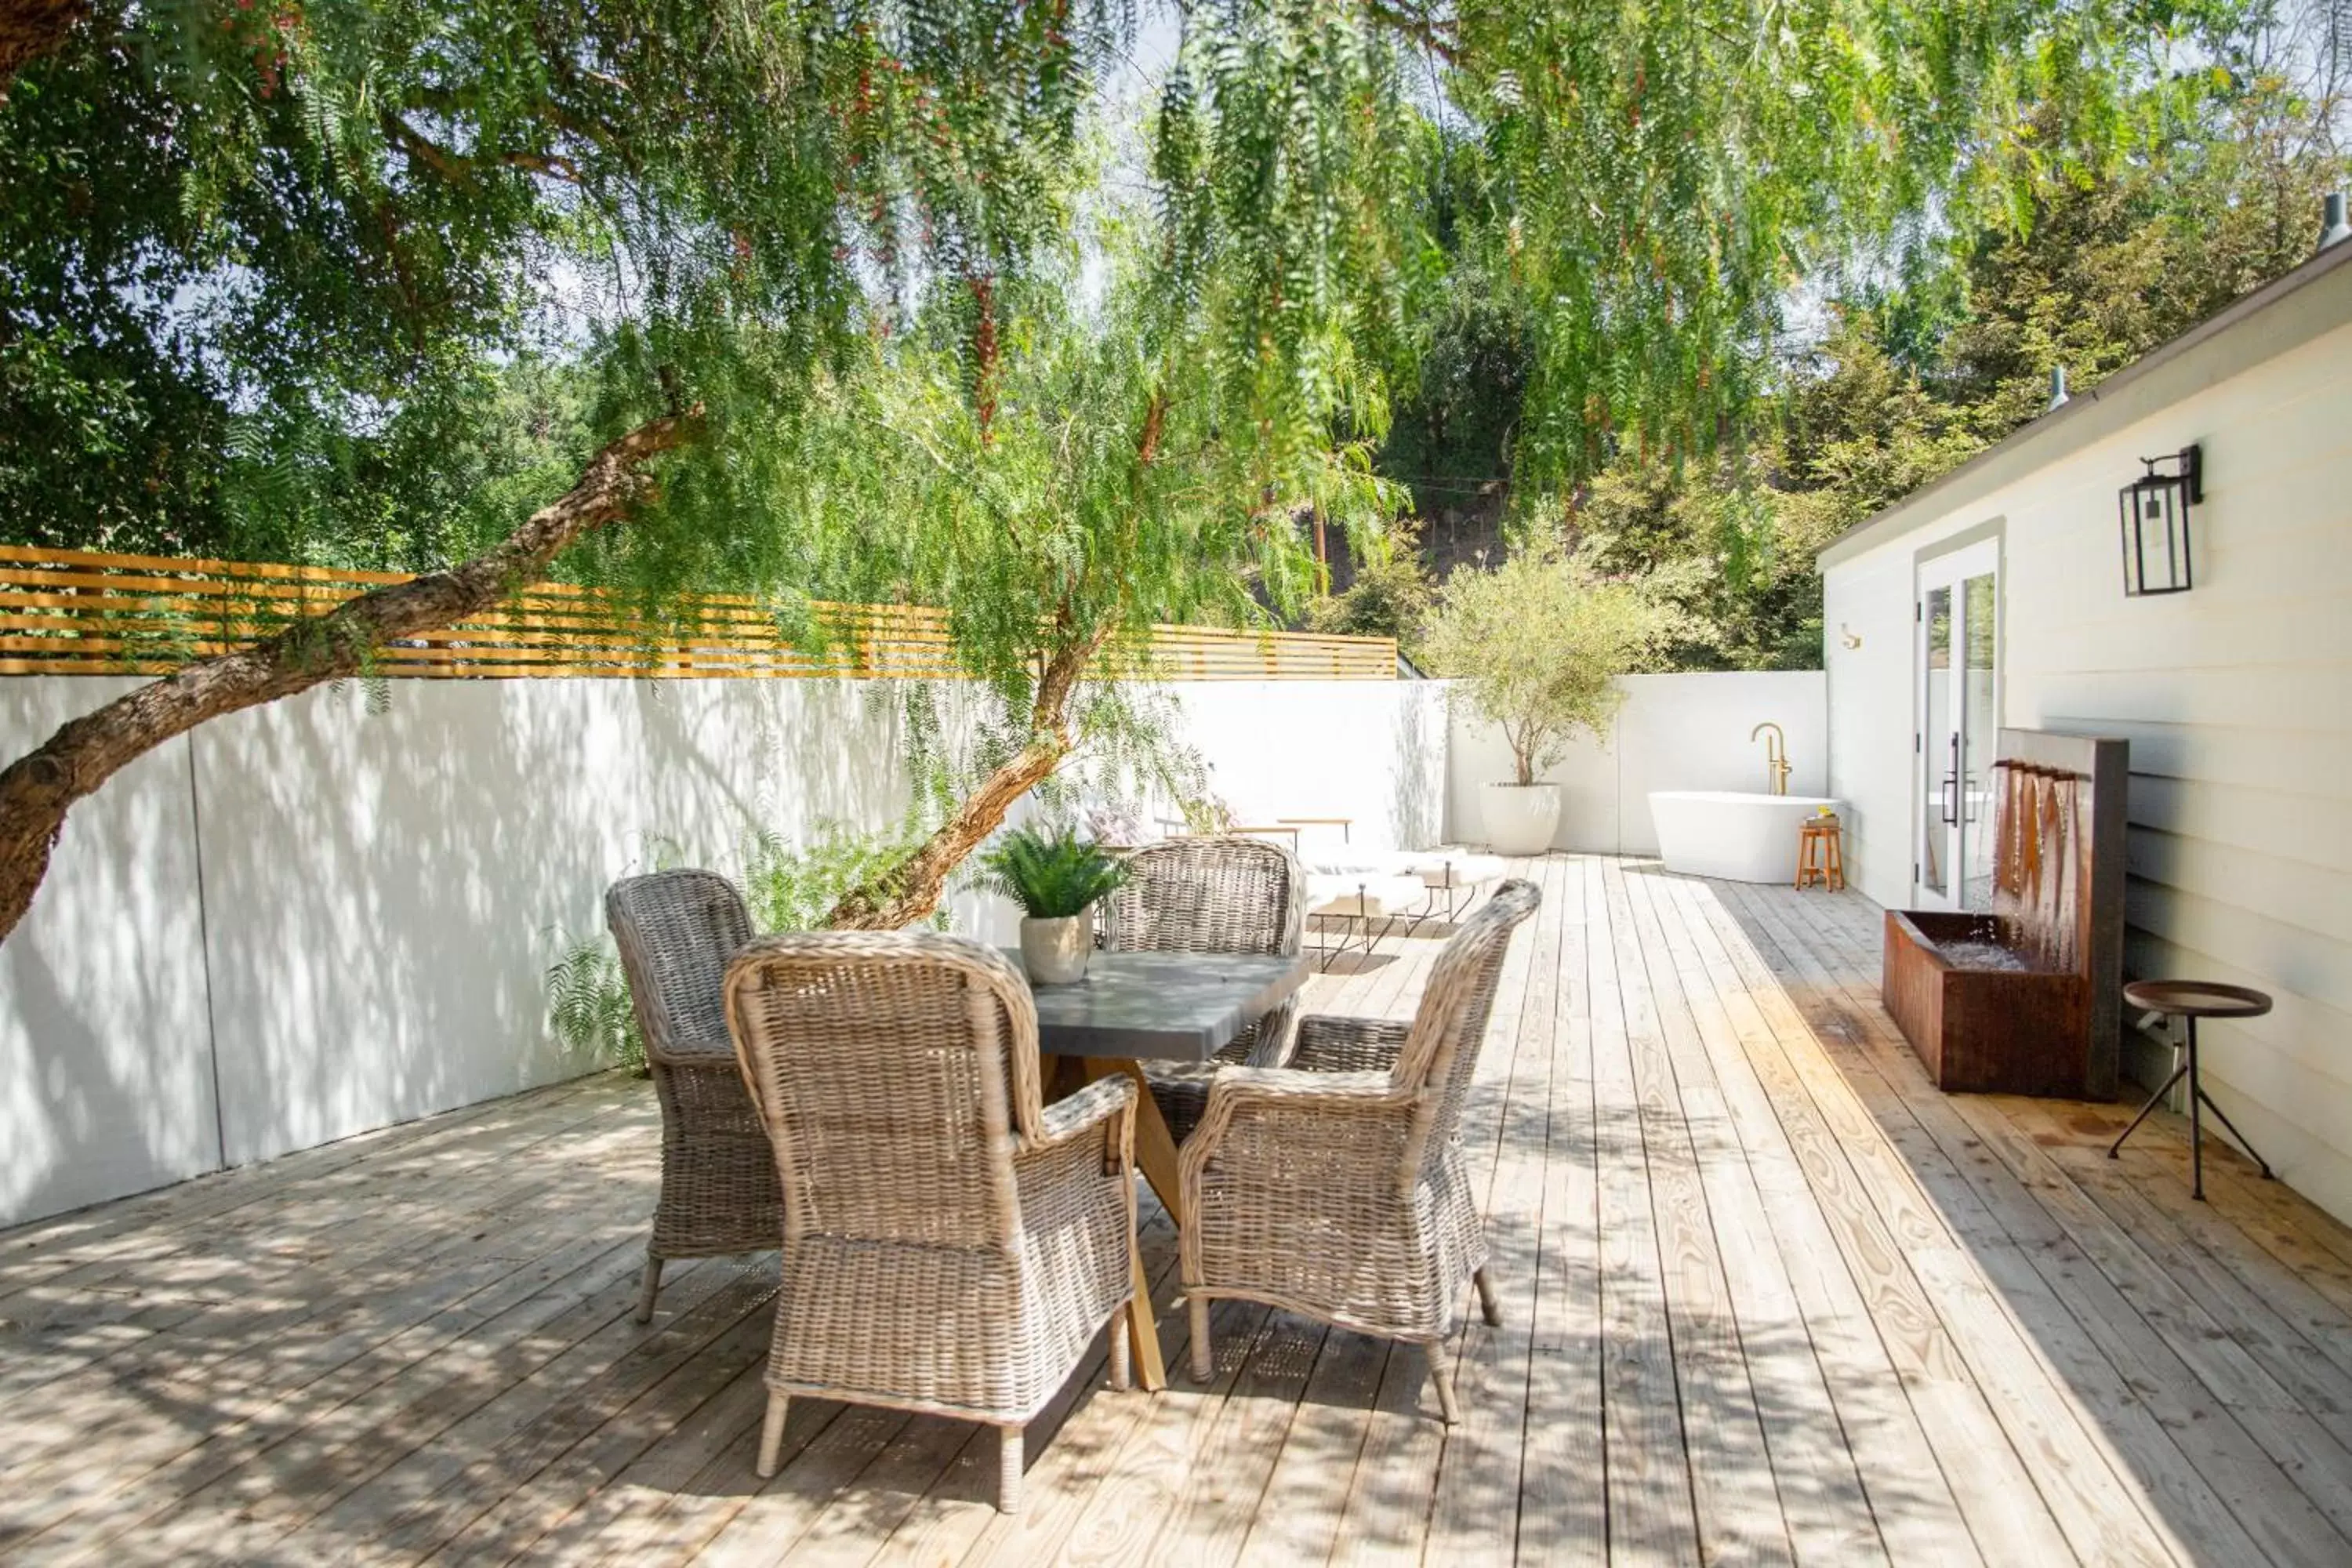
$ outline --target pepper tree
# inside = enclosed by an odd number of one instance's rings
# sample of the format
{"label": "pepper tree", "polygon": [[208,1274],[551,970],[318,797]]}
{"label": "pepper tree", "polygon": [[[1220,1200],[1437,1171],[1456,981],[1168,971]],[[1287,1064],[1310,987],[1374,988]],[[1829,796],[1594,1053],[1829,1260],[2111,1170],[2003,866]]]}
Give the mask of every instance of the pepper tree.
{"label": "pepper tree", "polygon": [[[1026,741],[896,874],[845,899],[837,920],[887,924],[921,913],[946,871],[1064,752],[1076,675],[1148,616],[1281,601],[1296,582],[1295,509],[1318,507],[1365,531],[1387,504],[1360,455],[1448,291],[1507,291],[1533,320],[1537,353],[1519,437],[1528,489],[1559,491],[1620,444],[1699,449],[1738,426],[1788,285],[1809,263],[1921,210],[1970,144],[2010,131],[2018,102],[2053,82],[2095,108],[2107,46],[2105,0],[1714,0],[1629,8],[1603,0],[1224,0],[1140,13],[1115,0],[773,0],[758,7],[647,0],[557,7],[529,1],[5,0],[0,30],[0,492],[51,510],[19,527],[62,542],[213,544],[263,517],[287,555],[337,560],[394,534],[425,574],[179,670],[73,721],[0,773],[0,938],[28,907],[70,808],[135,757],[203,721],[361,670],[382,644],[478,613],[551,572],[604,577],[660,605],[721,585],[792,599],[847,585],[943,598],[967,665],[1025,710]],[[520,364],[567,371],[571,402],[510,420],[481,389]],[[866,443],[863,475],[819,494],[822,430]],[[1139,54],[1159,49],[1144,125],[1122,120]],[[920,500],[909,521],[851,521],[850,496]],[[407,428],[403,464],[450,463],[438,483],[380,461],[386,432]]]}

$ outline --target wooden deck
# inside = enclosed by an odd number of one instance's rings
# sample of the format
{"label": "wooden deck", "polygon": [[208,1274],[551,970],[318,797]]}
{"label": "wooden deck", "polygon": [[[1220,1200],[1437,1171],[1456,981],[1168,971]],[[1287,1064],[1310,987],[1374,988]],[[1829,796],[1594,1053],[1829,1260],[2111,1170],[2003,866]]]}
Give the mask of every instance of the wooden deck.
{"label": "wooden deck", "polygon": [[[1442,1429],[1416,1354],[1239,1303],[1219,1308],[1219,1378],[1153,1396],[1105,1391],[1098,1357],[1032,1431],[1024,1513],[992,1511],[993,1437],[950,1421],[796,1401],[782,1473],[763,1488],[751,1478],[773,1258],[675,1267],[651,1328],[629,1321],[657,1125],[648,1087],[612,1075],[488,1105],[0,1235],[0,1559],[39,1561],[943,1563],[1498,1562],[2352,1563],[2352,1234],[2231,1156],[2209,1157],[2210,1206],[2189,1202],[2179,1124],[2162,1120],[2116,1164],[2102,1157],[2117,1107],[1941,1097],[1927,1087],[1875,1000],[1877,910],[1863,900],[1685,880],[1642,862],[1555,857],[1531,865],[1547,901],[1514,947],[1469,1128],[1489,1200],[1506,1323],[1462,1332],[1463,1426]],[[1408,1014],[1435,940],[1388,942],[1381,963],[1314,982],[1315,1009]],[[1171,1365],[1184,1351],[1167,1224],[1154,1213],[1146,1238]]]}

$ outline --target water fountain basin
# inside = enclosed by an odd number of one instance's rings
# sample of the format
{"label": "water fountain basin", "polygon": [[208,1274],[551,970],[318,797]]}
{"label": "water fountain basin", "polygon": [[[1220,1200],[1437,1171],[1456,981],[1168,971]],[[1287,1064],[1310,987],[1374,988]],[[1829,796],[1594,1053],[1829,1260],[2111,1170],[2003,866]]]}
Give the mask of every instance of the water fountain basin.
{"label": "water fountain basin", "polygon": [[[2100,1100],[2116,1093],[2119,1052],[2125,812],[2129,751],[2125,740],[2003,728],[1985,790],[1993,804],[1988,909],[1889,910],[1885,917],[1882,980],[1884,1003],[1938,1088],[1949,1092],[1994,1092]],[[1966,882],[1972,896],[1979,888],[1972,870]]]}
{"label": "water fountain basin", "polygon": [[1885,1005],[1939,1088],[1948,1092],[1998,1092],[2084,1099],[2092,1089],[2082,1042],[2087,1027],[2088,984],[2080,973],[2044,967],[2011,923],[1998,916],[1963,912],[1890,910],[1885,913],[1882,986]]}

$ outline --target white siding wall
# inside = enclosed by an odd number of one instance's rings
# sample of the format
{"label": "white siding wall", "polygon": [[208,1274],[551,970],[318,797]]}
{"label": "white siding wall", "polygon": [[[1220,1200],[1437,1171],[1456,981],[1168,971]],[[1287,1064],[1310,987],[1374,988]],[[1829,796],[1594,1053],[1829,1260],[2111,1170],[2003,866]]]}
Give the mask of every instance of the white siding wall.
{"label": "white siding wall", "polygon": [[[1828,569],[1825,622],[1831,709],[1830,788],[1853,803],[1853,868],[1871,897],[1894,906],[1909,902],[1913,567],[1937,540],[1998,519],[2002,531],[2002,723],[2126,737],[2132,746],[2126,974],[2197,976],[2256,985],[2277,998],[2270,1017],[2203,1030],[2211,1090],[2289,1181],[2337,1215],[2352,1220],[2352,326],[2339,326],[2222,379],[2200,374],[2193,354],[2167,367],[2165,394],[2123,403],[2096,438]],[[2128,600],[2121,592],[2116,494],[2148,455],[2169,452],[2201,442],[2208,497],[2192,520],[2196,587],[2186,595]],[[2352,294],[2352,268],[2341,268],[2312,288]],[[1860,649],[1844,647],[1842,629],[1863,637]]]}
{"label": "white siding wall", "polygon": [[[823,820],[887,826],[907,798],[898,709],[887,693],[854,682],[556,680],[393,682],[390,712],[371,716],[356,684],[217,721],[136,764],[74,814],[40,899],[0,953],[0,1226],[555,1080],[584,1069],[549,1036],[542,973],[569,933],[602,931],[601,892],[614,877],[648,867],[657,835],[686,860],[732,868],[747,826],[801,835]],[[1236,805],[1268,813],[1355,816],[1364,843],[1418,846],[1435,841],[1443,821],[1444,712],[1429,682],[1190,683],[1175,688],[1182,728]],[[125,684],[89,677],[0,680],[0,748],[13,756]],[[1010,933],[999,901],[967,893],[953,903],[958,927],[1002,941]]]}
{"label": "white siding wall", "polygon": [[[1769,720],[1782,726],[1792,767],[1789,794],[1822,794],[1826,779],[1827,731],[1823,677],[1819,671],[1696,673],[1621,677],[1625,700],[1604,738],[1582,737],[1544,777],[1562,787],[1562,813],[1554,845],[1559,848],[1598,853],[1655,855],[1659,846],[1646,795],[1653,790],[1764,791],[1769,787],[1764,742],[1749,738],[1756,724]],[[1447,752],[1451,807],[1447,837],[1473,845],[1486,841],[1483,806],[1487,785],[1513,777],[1512,756],[1498,729],[1475,719],[1455,703]]]}

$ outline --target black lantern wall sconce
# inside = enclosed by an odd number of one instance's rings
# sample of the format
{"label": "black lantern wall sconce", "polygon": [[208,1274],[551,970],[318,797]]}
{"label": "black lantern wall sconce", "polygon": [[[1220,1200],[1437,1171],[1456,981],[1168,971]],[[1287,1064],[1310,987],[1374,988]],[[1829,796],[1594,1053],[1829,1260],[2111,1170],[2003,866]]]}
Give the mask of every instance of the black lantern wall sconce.
{"label": "black lantern wall sconce", "polygon": [[2189,519],[2192,506],[2202,502],[2201,446],[2193,444],[2170,456],[2142,459],[2146,473],[2118,492],[2125,590],[2129,597],[2185,592],[2192,586]]}

